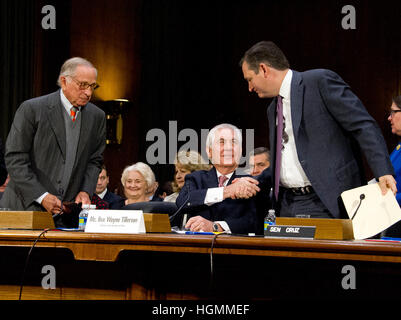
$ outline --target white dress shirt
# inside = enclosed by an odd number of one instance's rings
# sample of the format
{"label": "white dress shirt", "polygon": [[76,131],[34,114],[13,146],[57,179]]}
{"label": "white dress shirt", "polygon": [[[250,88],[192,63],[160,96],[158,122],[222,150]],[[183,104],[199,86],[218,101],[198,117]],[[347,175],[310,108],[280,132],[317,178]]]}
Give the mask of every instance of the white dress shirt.
{"label": "white dress shirt", "polygon": [[280,88],[279,95],[283,97],[283,114],[285,121],[285,131],[288,136],[288,142],[284,144],[284,148],[282,150],[282,158],[280,174],[280,185],[287,188],[302,187],[311,185],[311,184],[304,171],[299,161],[294,136],[291,113],[291,90],[292,70],[289,70],[284,79]]}

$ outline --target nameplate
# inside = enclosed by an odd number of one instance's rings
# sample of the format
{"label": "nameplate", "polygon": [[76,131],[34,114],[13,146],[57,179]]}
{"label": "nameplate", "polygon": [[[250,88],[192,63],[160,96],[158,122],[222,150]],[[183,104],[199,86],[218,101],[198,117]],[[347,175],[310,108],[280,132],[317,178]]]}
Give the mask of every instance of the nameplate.
{"label": "nameplate", "polygon": [[264,229],[264,236],[266,237],[270,237],[293,238],[304,238],[313,239],[315,234],[316,228],[315,226],[296,226],[274,225],[269,225],[265,231]]}
{"label": "nameplate", "polygon": [[85,229],[85,232],[96,233],[114,233],[131,234],[146,233],[143,214],[142,210],[89,210],[89,212]]}

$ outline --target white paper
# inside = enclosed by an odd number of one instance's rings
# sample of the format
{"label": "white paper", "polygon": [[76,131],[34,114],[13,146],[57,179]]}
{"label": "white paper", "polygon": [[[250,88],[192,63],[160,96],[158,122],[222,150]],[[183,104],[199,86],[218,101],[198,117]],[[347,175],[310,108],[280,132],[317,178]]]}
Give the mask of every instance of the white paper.
{"label": "white paper", "polygon": [[[401,220],[401,209],[394,195],[389,189],[384,197],[378,184],[371,184],[345,191],[341,194],[346,210],[350,219],[354,216],[352,221],[354,236],[355,239],[365,239],[373,236],[385,230],[395,223]],[[364,194],[365,198],[363,199],[357,213],[356,211],[359,204],[361,194]]]}
{"label": "white paper", "polygon": [[89,210],[89,212],[85,229],[85,232],[100,233],[118,233],[129,234],[146,233],[143,214],[143,210]]}

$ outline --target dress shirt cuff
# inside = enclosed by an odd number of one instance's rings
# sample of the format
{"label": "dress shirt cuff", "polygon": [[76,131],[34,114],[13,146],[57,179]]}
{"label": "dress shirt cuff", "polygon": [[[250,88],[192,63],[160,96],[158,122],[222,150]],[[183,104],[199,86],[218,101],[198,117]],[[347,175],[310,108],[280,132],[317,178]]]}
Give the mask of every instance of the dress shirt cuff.
{"label": "dress shirt cuff", "polygon": [[35,200],[37,203],[41,204],[45,196],[49,194],[50,193],[46,192],[44,194]]}
{"label": "dress shirt cuff", "polygon": [[223,197],[223,191],[224,187],[219,187],[215,188],[209,188],[207,191],[205,199],[204,204],[210,206],[216,203],[218,203],[224,200]]}
{"label": "dress shirt cuff", "polygon": [[231,234],[231,231],[227,223],[228,222],[222,221],[214,221],[214,222],[219,224],[224,231],[230,234]]}

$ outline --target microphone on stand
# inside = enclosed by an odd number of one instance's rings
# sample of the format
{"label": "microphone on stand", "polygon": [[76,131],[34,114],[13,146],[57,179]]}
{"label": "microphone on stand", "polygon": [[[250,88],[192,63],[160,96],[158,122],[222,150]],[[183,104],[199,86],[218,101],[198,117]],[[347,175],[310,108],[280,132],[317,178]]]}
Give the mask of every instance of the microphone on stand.
{"label": "microphone on stand", "polygon": [[359,209],[362,202],[362,200],[366,199],[365,198],[365,194],[361,194],[360,197],[360,201],[357,208],[356,209],[351,219],[352,220],[354,219]]}
{"label": "microphone on stand", "polygon": [[[174,214],[169,217],[170,222],[172,221],[183,208],[183,207],[189,203],[190,197],[190,188],[188,184],[188,192],[186,200],[183,203],[176,211]],[[186,223],[187,217],[187,215],[189,214],[185,213],[183,219],[182,228],[181,226],[182,230]]]}

